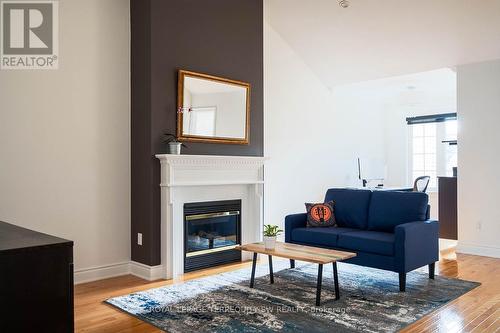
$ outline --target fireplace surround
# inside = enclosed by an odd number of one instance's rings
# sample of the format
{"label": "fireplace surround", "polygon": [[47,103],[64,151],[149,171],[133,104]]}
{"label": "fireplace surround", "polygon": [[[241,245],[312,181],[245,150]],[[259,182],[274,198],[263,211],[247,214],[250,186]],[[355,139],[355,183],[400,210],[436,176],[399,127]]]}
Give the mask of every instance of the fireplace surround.
{"label": "fireplace surround", "polygon": [[[191,268],[185,269],[185,246],[185,204],[196,203],[208,203],[216,201],[241,200],[240,219],[240,244],[256,242],[262,240],[263,212],[264,163],[267,158],[261,157],[242,156],[178,155],[163,154],[155,156],[161,161],[161,203],[161,277],[168,279],[175,278]],[[246,253],[241,253],[241,260],[251,260],[251,255]]]}

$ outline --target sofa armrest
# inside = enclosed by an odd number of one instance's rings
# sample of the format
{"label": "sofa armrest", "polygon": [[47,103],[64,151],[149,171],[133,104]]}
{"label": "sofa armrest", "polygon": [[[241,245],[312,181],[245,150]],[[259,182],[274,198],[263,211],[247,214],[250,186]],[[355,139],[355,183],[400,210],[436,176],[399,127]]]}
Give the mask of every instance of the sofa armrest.
{"label": "sofa armrest", "polygon": [[395,229],[395,248],[396,266],[399,272],[408,272],[415,269],[435,262],[439,260],[439,223],[435,220],[427,220],[425,221],[411,222],[398,225]]}
{"label": "sofa armrest", "polygon": [[287,215],[285,218],[285,242],[291,242],[291,235],[293,228],[306,227],[307,215],[306,213],[300,213],[298,214]]}

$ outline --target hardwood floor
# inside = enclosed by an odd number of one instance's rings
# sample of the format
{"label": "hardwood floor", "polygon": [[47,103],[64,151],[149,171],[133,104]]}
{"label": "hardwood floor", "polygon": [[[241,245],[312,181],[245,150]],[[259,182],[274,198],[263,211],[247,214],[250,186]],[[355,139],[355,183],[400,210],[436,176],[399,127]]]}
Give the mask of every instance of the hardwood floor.
{"label": "hardwood floor", "polygon": [[[481,286],[455,300],[404,329],[403,332],[500,332],[500,259],[460,254],[448,253],[440,261],[436,268],[436,273],[440,275],[482,282]],[[249,266],[251,262],[245,262],[186,274],[176,281],[168,280],[149,282],[130,275],[77,285],[75,289],[75,323],[77,332],[161,332],[156,328],[101,302],[108,298],[206,276]]]}

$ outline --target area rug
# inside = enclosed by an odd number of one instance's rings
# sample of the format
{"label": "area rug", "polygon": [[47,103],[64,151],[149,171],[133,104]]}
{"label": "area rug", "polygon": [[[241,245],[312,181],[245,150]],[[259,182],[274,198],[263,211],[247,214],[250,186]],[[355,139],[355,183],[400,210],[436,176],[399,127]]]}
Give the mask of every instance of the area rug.
{"label": "area rug", "polygon": [[415,271],[407,274],[407,292],[399,293],[397,273],[340,263],[338,265],[341,299],[335,302],[332,265],[324,265],[321,307],[314,306],[316,289],[317,265],[305,264],[290,270],[283,261],[275,263],[274,284],[270,284],[266,265],[259,265],[256,274],[255,288],[249,288],[250,268],[207,277],[109,299],[106,302],[126,312],[167,332],[356,332],[396,332],[438,308],[478,286],[480,283],[436,276],[435,280],[429,280],[426,271]]}

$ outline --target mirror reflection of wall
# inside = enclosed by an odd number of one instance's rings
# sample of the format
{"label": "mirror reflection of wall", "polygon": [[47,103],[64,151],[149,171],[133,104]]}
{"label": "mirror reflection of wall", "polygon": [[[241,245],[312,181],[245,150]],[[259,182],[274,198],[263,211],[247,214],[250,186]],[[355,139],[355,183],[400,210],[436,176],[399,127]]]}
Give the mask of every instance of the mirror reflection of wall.
{"label": "mirror reflection of wall", "polygon": [[184,80],[183,103],[183,135],[207,137],[230,138],[245,139],[246,134],[247,92],[246,88],[230,84],[204,79],[186,76]]}
{"label": "mirror reflection of wall", "polygon": [[189,112],[185,116],[185,121],[184,125],[186,133],[195,133],[200,136],[216,136],[216,119],[217,107],[213,106],[214,107],[192,107]]}

